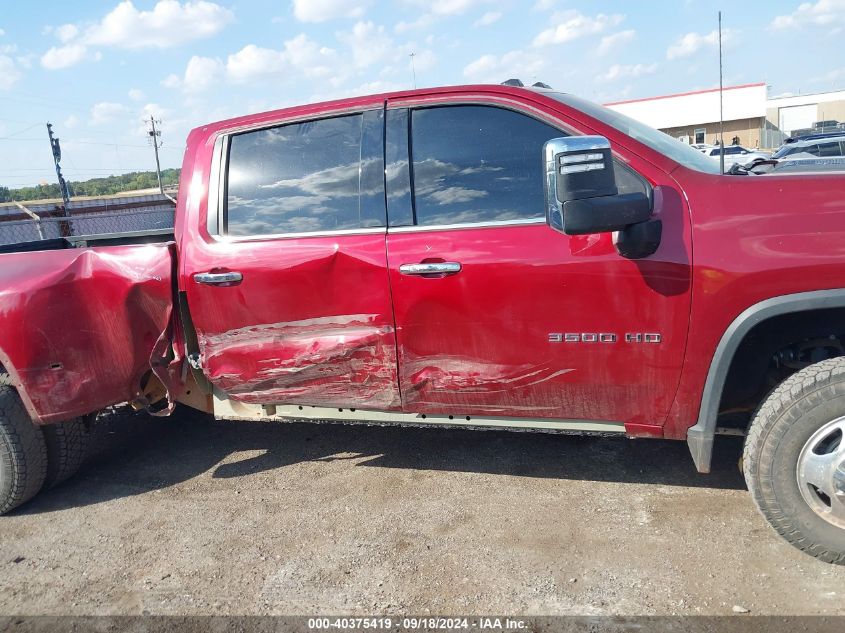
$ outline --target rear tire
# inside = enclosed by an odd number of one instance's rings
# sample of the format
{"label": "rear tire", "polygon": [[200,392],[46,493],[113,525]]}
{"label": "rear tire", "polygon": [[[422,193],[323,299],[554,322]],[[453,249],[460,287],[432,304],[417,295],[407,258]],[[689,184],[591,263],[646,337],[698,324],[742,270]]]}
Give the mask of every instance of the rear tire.
{"label": "rear tire", "polygon": [[845,435],[845,358],[839,357],[814,364],[793,375],[779,385],[759,407],[750,426],[744,449],[743,464],[745,478],[755,504],[772,527],[793,546],[825,562],[845,565]]}
{"label": "rear tire", "polygon": [[83,420],[78,418],[64,423],[46,425],[43,429],[47,452],[47,471],[44,488],[50,488],[65,481],[74,475],[78,471],[86,456],[88,441],[88,430]]}
{"label": "rear tire", "polygon": [[4,514],[31,499],[41,490],[47,474],[47,452],[43,431],[33,423],[28,415],[16,390],[5,384],[0,386],[0,514]]}

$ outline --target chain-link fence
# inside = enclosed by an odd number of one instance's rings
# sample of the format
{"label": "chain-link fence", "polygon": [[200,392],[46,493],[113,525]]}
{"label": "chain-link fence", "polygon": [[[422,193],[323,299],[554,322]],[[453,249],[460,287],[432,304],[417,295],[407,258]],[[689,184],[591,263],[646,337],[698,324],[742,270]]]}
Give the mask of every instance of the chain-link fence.
{"label": "chain-link fence", "polygon": [[64,237],[121,233],[173,228],[175,205],[166,196],[146,196],[93,199],[71,202],[67,216],[63,215],[60,207],[53,205],[25,205],[23,209],[15,205],[1,205],[0,210],[0,245],[5,245]]}

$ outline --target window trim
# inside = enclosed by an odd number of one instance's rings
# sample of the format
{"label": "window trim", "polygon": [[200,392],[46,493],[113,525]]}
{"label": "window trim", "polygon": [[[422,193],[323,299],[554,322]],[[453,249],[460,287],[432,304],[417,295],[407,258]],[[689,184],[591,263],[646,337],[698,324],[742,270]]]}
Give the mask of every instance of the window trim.
{"label": "window trim", "polygon": [[221,227],[225,231],[227,227],[226,207],[228,184],[229,154],[232,136],[276,128],[282,126],[348,116],[361,115],[371,111],[381,111],[386,113],[386,102],[373,106],[350,108],[342,108],[286,118],[274,121],[242,126],[221,132],[216,136],[209,176],[209,184],[206,214],[206,228],[212,241],[222,243],[235,243],[345,235],[364,235],[386,233],[387,226],[304,232],[291,232],[233,236],[221,231]]}
{"label": "window trim", "polygon": [[[452,99],[444,100],[439,96],[420,100],[400,100],[386,103],[385,122],[388,111],[404,109],[408,110],[407,143],[409,168],[411,172],[412,205],[414,225],[390,226],[390,211],[388,206],[387,213],[387,233],[404,233],[482,228],[495,228],[527,226],[547,223],[546,217],[493,221],[470,222],[433,225],[416,225],[416,210],[413,192],[414,188],[412,161],[412,117],[411,112],[416,109],[426,109],[436,107],[475,105],[494,107],[511,111],[529,117],[556,129],[567,136],[584,136],[581,132],[560,122],[543,111],[513,100],[492,97],[488,98]],[[647,178],[631,166],[629,162],[612,148],[611,152],[614,159],[637,176],[647,186],[649,198],[653,196],[653,186]],[[387,142],[385,129],[385,143]]]}

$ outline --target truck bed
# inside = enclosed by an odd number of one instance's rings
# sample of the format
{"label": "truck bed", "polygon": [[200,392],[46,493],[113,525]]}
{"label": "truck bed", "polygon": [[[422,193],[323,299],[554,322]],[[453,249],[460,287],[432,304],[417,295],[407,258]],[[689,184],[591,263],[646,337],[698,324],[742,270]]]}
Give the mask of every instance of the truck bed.
{"label": "truck bed", "polygon": [[59,238],[31,241],[0,245],[0,254],[20,252],[32,252],[56,250],[94,246],[109,246],[158,243],[174,240],[174,233],[172,228],[167,228],[102,234],[71,236]]}
{"label": "truck bed", "polygon": [[[30,414],[37,423],[58,422],[140,397],[144,378],[151,370],[151,358],[158,342],[165,340],[173,304],[174,243],[166,242],[153,244],[128,244],[29,251],[0,254],[0,313],[3,323],[0,333],[0,370],[8,373],[19,390]],[[133,236],[98,236],[94,239],[66,238],[67,243],[112,243],[125,239],[149,240],[166,238],[161,233],[146,232]]]}

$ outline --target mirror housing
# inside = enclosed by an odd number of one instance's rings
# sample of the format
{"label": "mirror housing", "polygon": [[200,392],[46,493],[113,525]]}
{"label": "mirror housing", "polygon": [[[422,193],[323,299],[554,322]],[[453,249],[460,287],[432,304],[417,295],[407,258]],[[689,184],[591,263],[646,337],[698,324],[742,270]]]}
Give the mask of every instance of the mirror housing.
{"label": "mirror housing", "polygon": [[643,193],[619,194],[616,186],[614,165],[609,140],[600,136],[572,136],[548,140],[544,146],[546,185],[547,219],[551,227],[569,235],[576,235],[620,231],[633,224],[647,221],[651,216],[651,200]]}
{"label": "mirror housing", "polygon": [[615,246],[620,255],[633,260],[653,255],[659,246],[662,232],[662,221],[652,219],[652,198],[641,192],[619,194],[615,177],[615,169],[609,140],[600,136],[573,136],[550,139],[544,146],[547,222],[551,228],[568,235],[577,235],[613,232]]}

